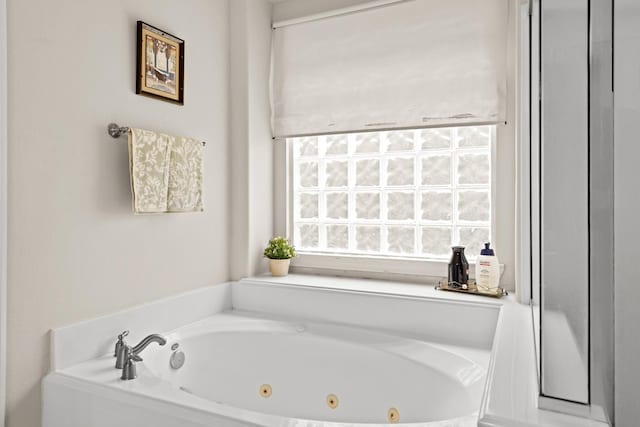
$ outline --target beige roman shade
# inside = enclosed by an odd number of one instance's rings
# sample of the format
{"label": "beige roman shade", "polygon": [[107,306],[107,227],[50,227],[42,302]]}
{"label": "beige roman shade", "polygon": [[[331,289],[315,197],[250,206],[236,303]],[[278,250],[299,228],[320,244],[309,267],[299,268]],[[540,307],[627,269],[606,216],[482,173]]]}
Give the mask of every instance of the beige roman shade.
{"label": "beige roman shade", "polygon": [[508,0],[412,0],[337,16],[280,27],[274,30],[271,85],[273,133],[275,137],[383,129],[504,122],[505,118],[506,69]]}

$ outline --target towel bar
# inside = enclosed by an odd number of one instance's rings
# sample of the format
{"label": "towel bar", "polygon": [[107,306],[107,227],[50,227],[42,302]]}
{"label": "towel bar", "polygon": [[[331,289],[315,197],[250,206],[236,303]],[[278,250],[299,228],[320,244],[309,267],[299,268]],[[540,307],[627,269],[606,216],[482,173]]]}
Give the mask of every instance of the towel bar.
{"label": "towel bar", "polygon": [[[124,135],[129,131],[129,127],[122,127],[115,123],[110,123],[107,128],[108,132],[109,135],[116,139]],[[202,140],[202,145],[206,147],[206,142]]]}

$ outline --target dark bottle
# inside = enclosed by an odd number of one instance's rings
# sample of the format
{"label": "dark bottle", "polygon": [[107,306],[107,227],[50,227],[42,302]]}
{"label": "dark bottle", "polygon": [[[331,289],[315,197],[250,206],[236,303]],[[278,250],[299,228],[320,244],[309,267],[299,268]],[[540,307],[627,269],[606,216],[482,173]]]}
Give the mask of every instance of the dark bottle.
{"label": "dark bottle", "polygon": [[465,248],[461,246],[454,246],[452,249],[452,256],[449,265],[448,282],[450,286],[458,286],[467,285],[469,276],[469,264],[465,256],[464,251]]}

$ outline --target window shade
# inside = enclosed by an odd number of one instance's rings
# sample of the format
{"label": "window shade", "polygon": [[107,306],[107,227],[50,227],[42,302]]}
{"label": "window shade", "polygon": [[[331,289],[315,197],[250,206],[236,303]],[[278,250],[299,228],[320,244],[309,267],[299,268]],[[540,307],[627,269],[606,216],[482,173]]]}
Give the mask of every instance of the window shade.
{"label": "window shade", "polygon": [[271,85],[273,134],[277,137],[386,129],[503,122],[505,117],[507,14],[507,0],[414,0],[354,13],[274,29]]}

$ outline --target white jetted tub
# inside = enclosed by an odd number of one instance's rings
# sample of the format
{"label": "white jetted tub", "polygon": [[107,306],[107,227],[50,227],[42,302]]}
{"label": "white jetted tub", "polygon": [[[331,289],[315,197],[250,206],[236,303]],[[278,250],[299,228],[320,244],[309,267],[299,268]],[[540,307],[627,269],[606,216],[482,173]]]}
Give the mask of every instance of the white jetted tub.
{"label": "white jetted tub", "polygon": [[146,366],[150,374],[162,379],[182,390],[209,401],[266,414],[290,418],[348,423],[383,423],[392,422],[421,423],[477,416],[486,374],[488,355],[466,349],[442,346],[359,329],[317,323],[276,321],[233,314],[220,314],[195,327],[191,327],[170,336],[170,342],[179,342],[186,356],[184,366],[177,370],[169,368],[168,353],[158,351]]}
{"label": "white jetted tub", "polygon": [[[43,427],[240,426],[333,426],[393,424],[428,426],[477,426],[499,308],[498,304],[387,295],[241,282],[229,286],[224,297],[230,300],[219,307],[224,310],[164,334],[168,342],[163,348],[153,343],[140,354],[145,360],[137,363],[138,378],[123,382],[112,355],[113,335],[101,341],[102,356],[76,363],[73,359],[73,337],[84,333],[88,338],[111,323],[136,323],[125,311],[123,319],[106,318],[54,331],[54,370],[44,381]],[[178,369],[170,367],[170,357],[177,350],[185,354],[184,365]],[[466,337],[459,333],[465,329],[472,335]],[[133,344],[143,335],[139,334],[128,343]]]}

